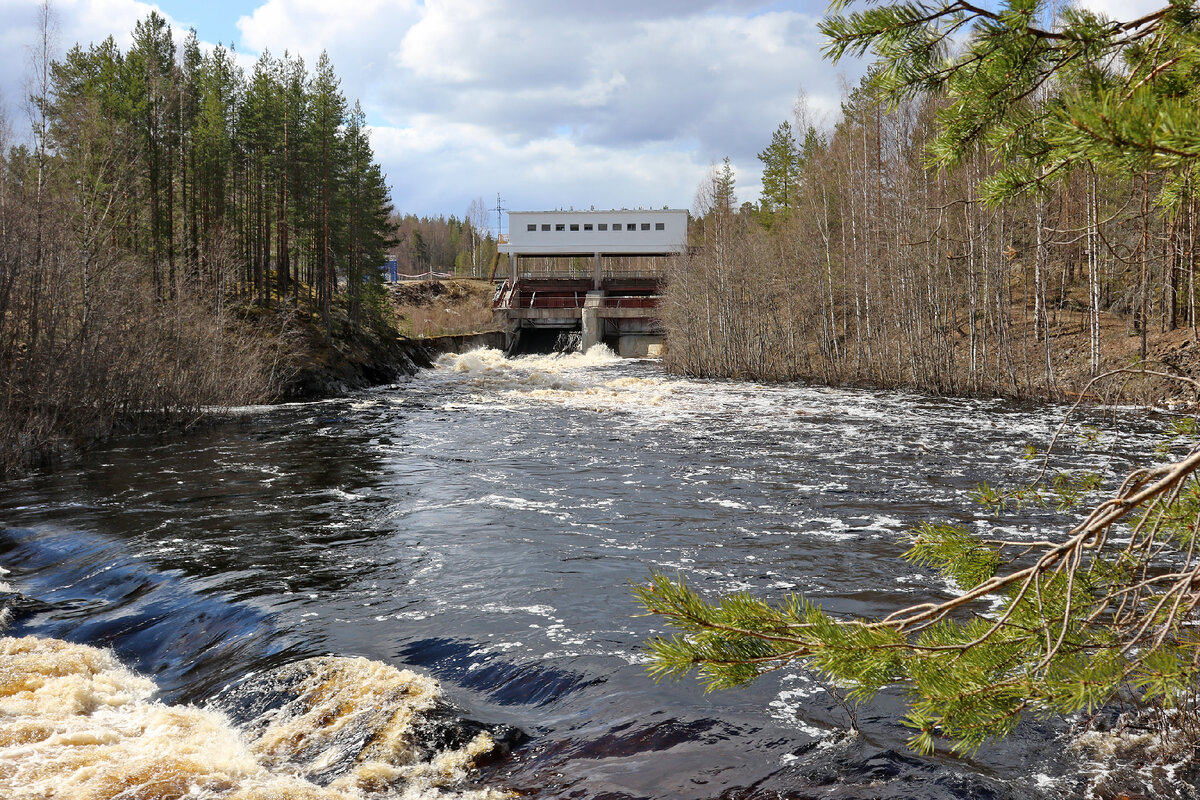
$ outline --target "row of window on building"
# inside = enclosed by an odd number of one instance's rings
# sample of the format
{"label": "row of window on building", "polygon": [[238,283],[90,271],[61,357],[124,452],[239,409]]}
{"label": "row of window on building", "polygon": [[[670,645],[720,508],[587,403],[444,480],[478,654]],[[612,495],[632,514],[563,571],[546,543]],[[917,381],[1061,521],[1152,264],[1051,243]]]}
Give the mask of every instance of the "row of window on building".
{"label": "row of window on building", "polygon": [[[563,223],[553,224],[553,231],[562,232],[568,229],[568,225]],[[639,223],[626,223],[623,229],[627,231],[635,231],[639,229]],[[597,223],[594,228],[599,231],[608,231],[609,223]],[[526,232],[537,232],[539,225],[534,223],[528,223]],[[640,225],[640,230],[645,231],[651,230],[651,223],[643,221]],[[665,223],[657,221],[654,225],[654,230],[661,231],[665,230]],[[593,223],[582,223],[582,231],[593,231]],[[542,223],[539,229],[544,232],[549,232],[552,228],[551,224]],[[580,231],[581,227],[579,223],[570,223],[569,231]],[[612,231],[622,231],[622,223],[612,223]]]}

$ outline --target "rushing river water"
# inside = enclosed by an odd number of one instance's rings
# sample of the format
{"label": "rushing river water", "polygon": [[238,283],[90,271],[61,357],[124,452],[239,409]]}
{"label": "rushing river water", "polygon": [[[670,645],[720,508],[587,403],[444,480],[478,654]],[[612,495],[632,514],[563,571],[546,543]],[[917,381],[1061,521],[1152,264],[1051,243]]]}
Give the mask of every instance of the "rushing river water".
{"label": "rushing river water", "polygon": [[[0,558],[11,619],[0,662],[0,785],[17,797],[178,797],[298,798],[526,794],[542,798],[1006,798],[1079,796],[1091,770],[1087,756],[1070,748],[1064,723],[1029,720],[1011,739],[966,758],[908,754],[898,695],[885,695],[857,710],[858,735],[848,735],[848,713],[815,680],[798,670],[783,670],[740,690],[705,695],[695,682],[656,685],[646,677],[641,642],[664,630],[660,620],[639,616],[628,587],[654,570],[684,574],[703,592],[804,593],[832,611],[872,615],[949,592],[944,582],[899,560],[906,528],[931,517],[986,527],[1001,524],[966,499],[977,482],[1012,483],[1031,477],[1038,463],[1020,458],[1026,444],[1046,445],[1064,409],[922,395],[677,379],[652,362],[623,361],[596,349],[587,356],[504,358],[490,350],[449,357],[402,385],[330,402],[244,409],[234,419],[186,436],[126,438],[93,454],[81,466],[0,485]],[[1060,444],[1065,458],[1116,475],[1149,452],[1161,420],[1128,412],[1095,450],[1082,448],[1074,421]],[[1032,511],[1003,523],[1007,537],[1037,536],[1053,515]]]}

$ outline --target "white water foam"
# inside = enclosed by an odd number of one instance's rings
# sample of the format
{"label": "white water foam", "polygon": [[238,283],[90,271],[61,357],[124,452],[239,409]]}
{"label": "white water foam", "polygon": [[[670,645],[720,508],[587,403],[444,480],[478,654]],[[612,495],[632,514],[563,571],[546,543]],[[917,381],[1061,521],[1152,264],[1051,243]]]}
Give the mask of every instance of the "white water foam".
{"label": "white water foam", "polygon": [[[365,659],[328,657],[296,663],[274,676],[290,688],[294,699],[273,707],[241,730],[222,713],[188,706],[169,706],[152,699],[157,686],[121,665],[109,651],[57,640],[28,637],[0,639],[0,795],[10,800],[158,800],[187,797],[196,800],[420,800],[497,800],[510,795],[489,789],[466,788],[474,759],[491,749],[491,738],[482,733],[462,748],[420,757],[419,724],[440,699],[440,689],[431,679]],[[341,774],[326,786],[317,785],[309,777],[337,767]]]}

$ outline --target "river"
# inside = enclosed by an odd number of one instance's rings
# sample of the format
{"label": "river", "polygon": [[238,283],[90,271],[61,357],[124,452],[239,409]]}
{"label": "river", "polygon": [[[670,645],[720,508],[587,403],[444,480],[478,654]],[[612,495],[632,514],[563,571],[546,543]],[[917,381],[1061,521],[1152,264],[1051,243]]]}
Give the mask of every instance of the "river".
{"label": "river", "polygon": [[[660,620],[639,615],[629,587],[655,571],[683,574],[703,592],[803,593],[833,612],[875,615],[950,592],[942,580],[900,560],[906,530],[924,519],[946,519],[1037,539],[1063,527],[1049,510],[998,521],[966,497],[980,481],[1003,485],[1030,479],[1039,463],[1021,458],[1026,444],[1045,447],[1066,409],[990,400],[933,398],[913,393],[692,380],[668,376],[655,361],[624,361],[596,348],[588,355],[505,357],[490,349],[451,357],[401,384],[334,401],[244,409],[188,435],[120,438],[71,467],[1,484],[0,560],[9,620],[6,657],[37,678],[0,678],[0,782],[18,797],[102,797],[97,774],[128,798],[178,796],[156,788],[151,766],[171,762],[173,786],[196,797],[409,797],[530,795],[542,798],[1073,798],[1087,789],[1089,758],[1069,747],[1066,723],[1030,719],[1013,736],[970,757],[917,757],[905,750],[899,695],[886,694],[856,710],[858,733],[848,733],[849,713],[814,679],[797,669],[774,672],[745,689],[709,694],[692,681],[656,685],[646,677],[641,642],[664,631]],[[1163,420],[1130,410],[1071,420],[1056,463],[1089,465],[1113,479],[1149,453]],[[1097,446],[1085,446],[1078,433],[1087,422],[1106,427]]]}

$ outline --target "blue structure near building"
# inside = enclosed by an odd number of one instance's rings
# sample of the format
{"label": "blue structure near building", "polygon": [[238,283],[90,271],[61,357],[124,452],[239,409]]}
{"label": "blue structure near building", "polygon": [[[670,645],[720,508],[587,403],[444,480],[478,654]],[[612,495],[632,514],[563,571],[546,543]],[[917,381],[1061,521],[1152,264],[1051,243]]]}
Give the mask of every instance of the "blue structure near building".
{"label": "blue structure near building", "polygon": [[380,269],[385,281],[394,283],[399,281],[398,260],[388,260]]}

